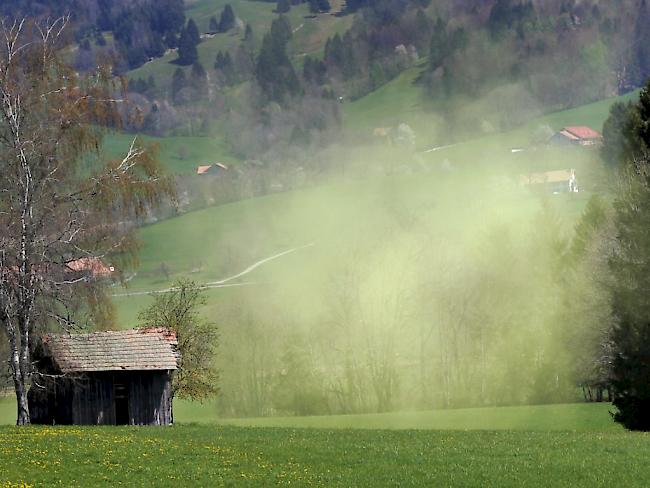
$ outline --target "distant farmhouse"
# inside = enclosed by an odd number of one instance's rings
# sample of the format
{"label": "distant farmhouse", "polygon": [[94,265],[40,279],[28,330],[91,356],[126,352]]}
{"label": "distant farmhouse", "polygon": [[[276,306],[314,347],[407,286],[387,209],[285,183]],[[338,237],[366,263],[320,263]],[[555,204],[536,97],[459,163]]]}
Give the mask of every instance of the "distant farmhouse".
{"label": "distant farmhouse", "polygon": [[569,192],[574,193],[578,193],[578,185],[575,170],[559,170],[540,173],[535,173],[520,176],[520,181],[523,185],[530,186],[534,186],[544,188],[553,193]]}
{"label": "distant farmhouse", "polygon": [[559,145],[573,145],[588,146],[602,143],[602,134],[586,126],[572,126],[564,128],[555,134],[550,138],[549,143]]}
{"label": "distant farmhouse", "polygon": [[204,165],[198,166],[196,172],[197,175],[216,175],[228,170],[228,168],[225,164],[221,163],[212,163],[214,164]]}
{"label": "distant farmhouse", "polygon": [[53,334],[45,335],[36,354],[36,371],[28,396],[32,424],[113,425],[168,425],[172,423],[172,374],[178,367],[177,339],[175,332],[158,328],[75,334]]}
{"label": "distant farmhouse", "polygon": [[94,257],[84,257],[66,263],[66,268],[71,272],[84,274],[88,274],[93,278],[105,278],[110,277],[115,270],[113,266],[106,265],[100,258]]}
{"label": "distant farmhouse", "polygon": [[393,127],[377,127],[373,129],[373,137],[377,140],[387,144],[392,144],[393,140]]}

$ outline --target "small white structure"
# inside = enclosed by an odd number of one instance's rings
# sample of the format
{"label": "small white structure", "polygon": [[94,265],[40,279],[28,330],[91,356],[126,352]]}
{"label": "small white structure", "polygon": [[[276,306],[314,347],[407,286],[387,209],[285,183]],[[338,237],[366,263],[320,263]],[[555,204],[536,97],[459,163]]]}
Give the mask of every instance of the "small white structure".
{"label": "small white structure", "polygon": [[575,170],[571,168],[571,175],[569,181],[569,192],[573,193],[577,193],[579,191],[576,177]]}
{"label": "small white structure", "polygon": [[554,194],[565,192],[578,193],[578,185],[575,170],[570,170],[560,170],[529,174],[520,176],[520,182],[522,185],[544,187]]}

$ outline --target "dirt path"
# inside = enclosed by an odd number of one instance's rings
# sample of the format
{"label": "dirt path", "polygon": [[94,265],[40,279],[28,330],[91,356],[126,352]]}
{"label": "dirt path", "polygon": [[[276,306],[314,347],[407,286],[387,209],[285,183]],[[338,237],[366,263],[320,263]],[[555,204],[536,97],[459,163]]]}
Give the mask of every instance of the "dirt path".
{"label": "dirt path", "polygon": [[[232,276],[216,281],[209,282],[201,285],[201,288],[207,289],[233,287],[248,286],[256,284],[255,282],[234,283],[227,283],[229,282],[246,275],[264,264],[284,256],[306,248],[313,247],[316,243],[311,243],[309,244],[293,248],[271,256],[260,260],[252,264],[242,271]],[[167,293],[175,289],[171,287],[166,289],[156,290],[140,291],[119,293],[111,295],[113,297],[124,297],[141,296],[155,294]]]}

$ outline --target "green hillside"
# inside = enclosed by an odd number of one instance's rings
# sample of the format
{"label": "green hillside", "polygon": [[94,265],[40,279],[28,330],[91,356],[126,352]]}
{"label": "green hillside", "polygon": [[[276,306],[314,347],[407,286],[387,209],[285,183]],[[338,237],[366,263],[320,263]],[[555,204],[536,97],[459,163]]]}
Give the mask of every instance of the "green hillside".
{"label": "green hillside", "polygon": [[[445,132],[444,116],[445,106],[437,105],[427,98],[418,80],[427,66],[422,63],[405,71],[396,78],[364,97],[343,105],[344,126],[347,130],[369,134],[377,127],[395,127],[401,123],[406,123],[415,131],[417,144],[420,149],[426,149],[435,145],[441,141],[454,141],[454,135]],[[525,123],[518,129],[496,134],[483,134],[479,131],[465,138],[470,139],[485,137],[499,139],[513,146],[526,145],[530,142],[531,135],[538,126],[547,125],[556,131],[568,125],[586,125],[600,131],[609,112],[609,108],[615,100],[628,101],[638,96],[638,90],[622,96],[599,101],[586,105],[533,118],[528,117]],[[445,101],[445,105],[452,107],[459,106],[461,114],[475,112],[477,116],[485,116],[486,111],[483,102],[458,99]]]}
{"label": "green hillside", "polygon": [[[293,6],[287,16],[295,33],[289,45],[289,51],[297,63],[306,54],[321,55],[326,39],[337,33],[344,33],[352,25],[353,15],[339,16],[332,15],[339,11],[344,4],[344,0],[333,0],[331,14],[310,15],[307,4]],[[214,16],[218,19],[225,4],[231,5],[237,17],[245,24],[251,24],[256,40],[260,42],[263,36],[269,29],[272,21],[278,14],[274,12],[276,3],[252,0],[196,0],[186,2],[186,18],[193,18],[202,33],[207,32],[210,17]],[[211,69],[219,51],[232,50],[238,45],[244,33],[234,30],[230,32],[217,34],[209,38],[204,38],[197,48],[200,62],[207,69]],[[173,63],[177,56],[175,52],[171,52],[160,58],[156,59],[128,73],[130,79],[141,78],[145,79],[153,75],[159,88],[169,86],[173,72],[179,67]]]}
{"label": "green hillside", "polygon": [[[146,144],[154,144],[157,148],[160,160],[168,172],[175,174],[195,174],[197,165],[210,164],[214,162],[223,162],[227,164],[238,161],[229,154],[229,149],[225,141],[218,137],[185,137],[179,136],[162,138],[158,137],[138,135],[139,140]],[[106,136],[104,143],[104,150],[107,157],[112,158],[123,157],[131,143],[136,136],[132,134],[114,133]]]}
{"label": "green hillside", "polygon": [[[371,220],[383,226],[395,225],[394,216],[386,213],[387,208],[404,214],[425,208],[432,227],[444,223],[445,206],[458,198],[448,189],[461,180],[468,194],[480,188],[499,209],[525,221],[539,205],[517,186],[518,175],[526,172],[576,168],[581,178],[583,188],[589,191],[566,201],[568,224],[578,217],[591,191],[604,191],[608,176],[595,150],[576,148],[545,148],[513,155],[509,149],[528,145],[532,129],[543,123],[558,128],[566,124],[598,126],[606,118],[612,99],[568,111],[549,115],[531,122],[527,127],[509,133],[495,134],[435,151],[412,154],[399,147],[376,144],[330,150],[321,156],[340,163],[343,173],[362,180],[331,184],[287,193],[279,193],[194,212],[143,228],[140,235],[143,243],[140,270],[124,292],[135,292],[165,288],[177,277],[190,276],[199,282],[212,282],[235,274],[257,261],[292,248],[315,242],[315,247],[283,259],[299,259],[300,254],[309,255],[311,261],[320,262],[335,258],[332,249],[346,245],[345,235],[354,235],[360,221]],[[192,172],[195,164],[223,155],[223,146],[211,138],[169,138],[160,140],[163,160],[173,171]],[[132,324],[138,307],[148,299],[139,296],[116,299],[123,326]],[[111,140],[112,147],[126,146],[130,140],[124,135]],[[181,162],[176,153],[180,144],[190,149],[188,157]],[[277,271],[273,262],[254,271],[249,277],[255,277],[265,269]],[[167,279],[157,271],[163,263],[171,269],[171,276]],[[210,296],[230,295],[234,290],[210,290]],[[358,117],[361,112],[357,105],[366,99],[350,104],[353,116]],[[513,211],[512,201],[522,201],[527,203]],[[493,181],[503,188],[495,193]],[[409,175],[413,167],[420,174]],[[394,111],[401,109],[402,104],[393,106]],[[375,239],[374,230],[366,238]],[[459,170],[450,173],[445,168]]]}

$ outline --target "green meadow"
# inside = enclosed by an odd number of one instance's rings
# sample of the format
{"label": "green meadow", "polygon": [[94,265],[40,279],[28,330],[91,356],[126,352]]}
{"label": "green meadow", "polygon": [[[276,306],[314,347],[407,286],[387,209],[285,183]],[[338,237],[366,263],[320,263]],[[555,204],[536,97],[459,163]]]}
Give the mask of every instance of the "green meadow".
{"label": "green meadow", "polygon": [[558,405],[538,407],[509,407],[438,412],[405,413],[376,416],[304,418],[238,421],[243,427],[214,424],[178,424],[168,428],[88,427],[0,427],[0,486],[266,486],[273,485],[314,486],[465,486],[470,487],[575,486],[646,486],[650,468],[646,461],[650,451],[650,435],[642,433],[627,433],[608,420],[607,405]]}

